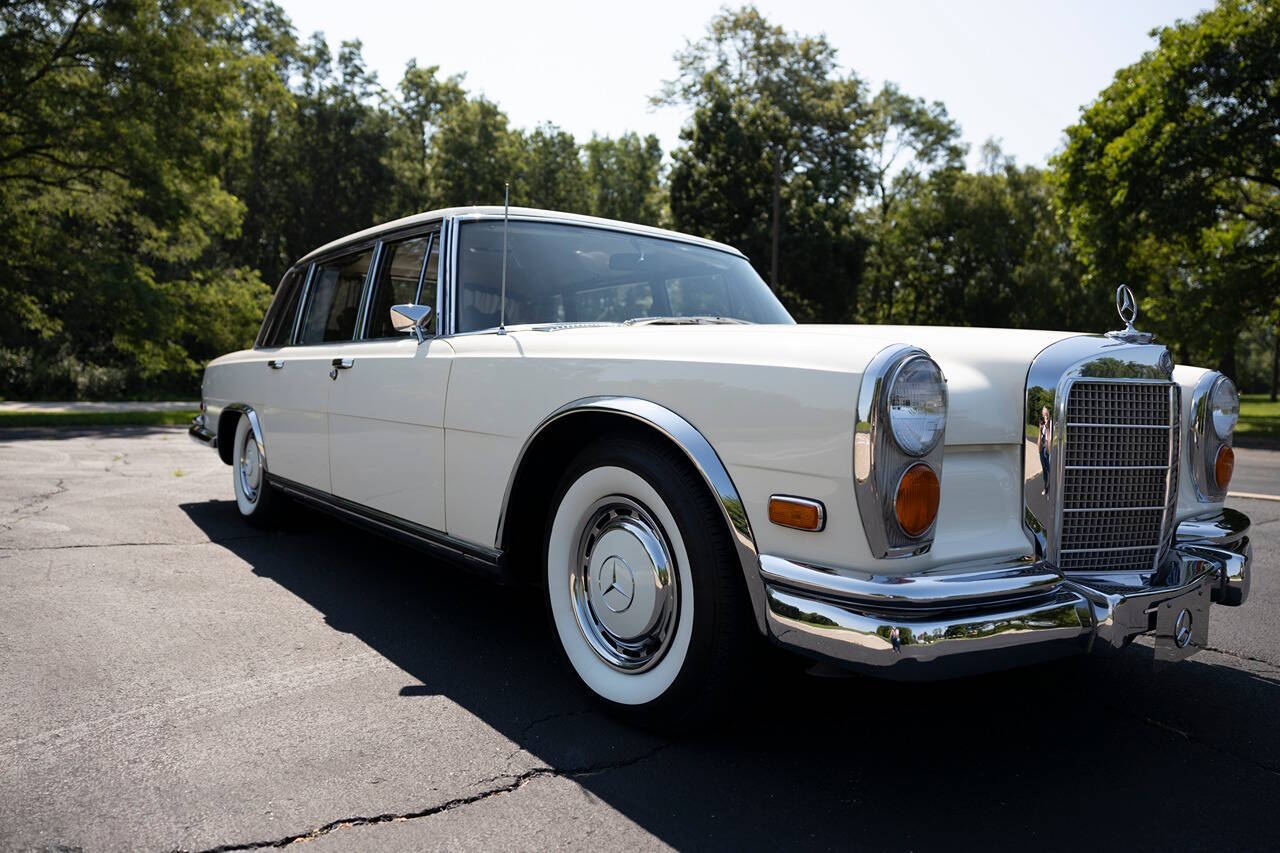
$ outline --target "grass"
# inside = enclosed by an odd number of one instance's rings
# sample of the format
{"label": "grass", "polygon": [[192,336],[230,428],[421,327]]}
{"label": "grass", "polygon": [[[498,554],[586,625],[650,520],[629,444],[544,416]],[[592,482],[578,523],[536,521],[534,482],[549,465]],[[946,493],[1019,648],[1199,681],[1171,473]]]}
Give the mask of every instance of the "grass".
{"label": "grass", "polygon": [[1238,435],[1254,438],[1264,438],[1280,441],[1280,401],[1271,402],[1268,393],[1241,394],[1241,408],[1239,422],[1236,431]]}
{"label": "grass", "polygon": [[127,412],[0,412],[0,429],[9,428],[41,427],[134,426],[189,425],[199,410],[187,411]]}

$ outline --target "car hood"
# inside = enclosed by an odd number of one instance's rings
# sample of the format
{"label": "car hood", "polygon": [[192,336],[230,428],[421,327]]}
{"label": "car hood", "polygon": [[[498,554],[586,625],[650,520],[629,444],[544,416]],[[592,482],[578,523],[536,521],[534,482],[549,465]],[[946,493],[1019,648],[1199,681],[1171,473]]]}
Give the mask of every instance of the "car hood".
{"label": "car hood", "polygon": [[[1015,444],[1024,441],[1025,381],[1030,364],[1046,346],[1081,333],[1050,331],[957,327],[798,324],[794,325],[656,325],[621,327],[567,327],[555,333],[526,332],[519,335],[535,349],[566,347],[593,356],[754,364],[854,374],[859,378],[872,357],[883,348],[896,343],[921,347],[940,365],[948,385],[949,407],[946,444]],[[856,388],[849,399],[851,411],[856,404]]]}
{"label": "car hood", "polygon": [[886,345],[902,343],[921,347],[940,365],[947,382],[949,407],[946,440],[947,445],[1007,443],[1024,442],[1025,384],[1029,367],[1038,354],[1054,342],[1080,334],[1072,332],[986,328],[901,326],[851,326],[797,326],[795,330],[815,336],[830,335],[882,342]]}

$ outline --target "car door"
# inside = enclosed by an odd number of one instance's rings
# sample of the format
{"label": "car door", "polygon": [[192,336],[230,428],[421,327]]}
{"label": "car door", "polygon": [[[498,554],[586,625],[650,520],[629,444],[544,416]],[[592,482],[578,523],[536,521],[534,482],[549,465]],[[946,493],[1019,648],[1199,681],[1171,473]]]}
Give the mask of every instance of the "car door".
{"label": "car door", "polygon": [[423,304],[436,307],[441,233],[437,229],[385,240],[366,297],[360,340],[344,348],[343,356],[350,362],[329,385],[329,459],[334,495],[371,509],[438,531],[445,530],[444,487],[444,404],[453,351],[447,342],[430,334],[421,344],[414,335],[395,332],[390,321],[390,307],[396,304]]}
{"label": "car door", "polygon": [[325,492],[331,492],[328,427],[329,396],[339,364],[348,356],[346,349],[353,345],[366,276],[373,258],[374,246],[370,245],[314,262],[293,343],[273,354],[267,363],[268,376],[260,415],[270,474]]}

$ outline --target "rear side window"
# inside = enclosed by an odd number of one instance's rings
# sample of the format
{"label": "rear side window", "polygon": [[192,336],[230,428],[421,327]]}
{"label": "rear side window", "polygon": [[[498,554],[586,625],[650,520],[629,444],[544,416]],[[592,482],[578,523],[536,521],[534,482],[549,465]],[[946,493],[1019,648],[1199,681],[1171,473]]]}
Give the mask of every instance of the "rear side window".
{"label": "rear side window", "polygon": [[305,344],[353,340],[364,283],[374,251],[369,249],[362,252],[317,264],[314,273],[298,343]]}
{"label": "rear side window", "polygon": [[428,255],[438,263],[438,249],[431,250],[433,234],[385,244],[384,255],[369,303],[369,315],[366,338],[373,339],[403,337],[391,325],[390,308],[398,304],[420,304],[434,307],[435,297],[434,264],[430,270],[432,281],[423,282]]}
{"label": "rear side window", "polygon": [[255,346],[269,348],[284,346],[290,344],[305,279],[307,267],[296,267],[289,270],[281,280],[265,318]]}

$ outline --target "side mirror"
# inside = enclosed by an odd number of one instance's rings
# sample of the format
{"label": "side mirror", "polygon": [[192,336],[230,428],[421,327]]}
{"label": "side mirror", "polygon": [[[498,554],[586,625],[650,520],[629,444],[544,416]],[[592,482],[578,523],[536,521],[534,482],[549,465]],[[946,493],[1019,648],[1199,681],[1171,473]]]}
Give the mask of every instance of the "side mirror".
{"label": "side mirror", "polygon": [[433,311],[431,306],[412,304],[393,305],[390,310],[390,315],[393,328],[398,332],[413,332],[417,337],[419,344],[425,339],[424,328],[431,318]]}

